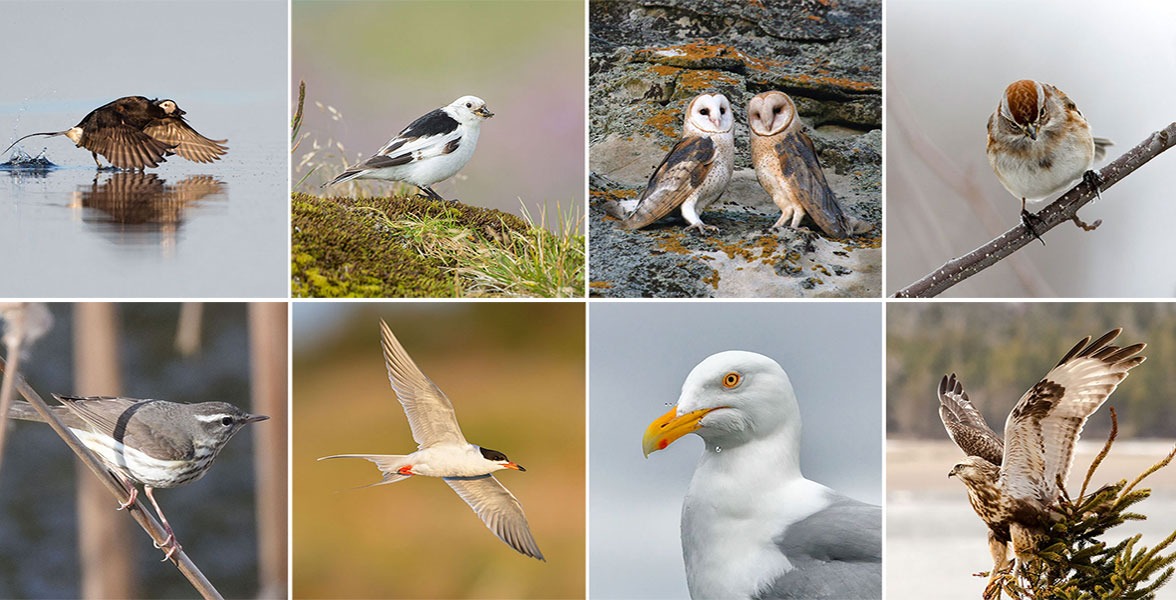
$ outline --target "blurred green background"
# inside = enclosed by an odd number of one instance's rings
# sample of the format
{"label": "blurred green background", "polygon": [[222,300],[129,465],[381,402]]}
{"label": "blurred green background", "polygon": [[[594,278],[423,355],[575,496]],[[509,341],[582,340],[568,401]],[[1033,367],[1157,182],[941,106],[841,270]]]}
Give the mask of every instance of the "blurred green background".
{"label": "blurred green background", "polygon": [[[296,103],[299,80],[307,81],[307,102],[302,132],[311,134],[293,155],[292,185],[300,182],[310,168],[303,161],[307,153],[316,152],[311,163],[327,163],[296,189],[318,195],[320,185],[342,171],[341,153],[351,164],[372,154],[415,118],[467,94],[481,97],[495,116],[483,123],[477,150],[469,164],[454,178],[434,187],[442,196],[519,215],[520,199],[537,219],[540,206],[554,219],[556,204],[581,210],[584,202],[585,92],[584,3],[570,0],[510,2],[294,2],[292,13],[292,96]],[[381,193],[392,187],[377,183],[368,189]],[[329,193],[345,194],[344,185],[324,190]]]}
{"label": "blurred green background", "polygon": [[[1176,305],[1165,303],[900,303],[887,306],[887,433],[890,438],[947,439],[937,412],[937,385],[944,374],[958,373],[968,393],[991,427],[999,433],[1014,403],[1084,336],[1095,338],[1116,327],[1125,329],[1114,344],[1122,346],[1145,342],[1147,361],[1133,371],[1107,402],[1117,410],[1121,438],[1155,437],[1170,438],[1176,436],[1176,405],[1171,394],[1162,391],[1176,389],[1176,374],[1171,367],[1176,363]],[[1096,411],[1084,429],[1083,439],[1103,441],[1110,426],[1109,410]]]}
{"label": "blurred green background", "polygon": [[[585,320],[583,303],[295,303],[293,311],[293,576],[295,598],[404,598],[572,598],[584,596],[585,528]],[[389,385],[379,344],[378,320],[383,317],[423,372],[439,386],[453,402],[464,434],[471,442],[502,451],[528,471],[506,471],[495,475],[523,504],[531,529],[548,563],[522,556],[496,538],[445,482],[421,476],[374,488],[350,489],[379,481],[380,474],[373,464],[362,460],[316,462],[319,457],[342,453],[408,454],[416,449],[402,408]]]}

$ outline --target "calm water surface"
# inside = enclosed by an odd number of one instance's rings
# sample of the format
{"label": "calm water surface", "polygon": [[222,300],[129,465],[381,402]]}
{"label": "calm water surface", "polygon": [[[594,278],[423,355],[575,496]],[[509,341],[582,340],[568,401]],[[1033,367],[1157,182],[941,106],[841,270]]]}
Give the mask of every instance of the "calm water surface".
{"label": "calm water surface", "polygon": [[[18,146],[34,156],[41,152],[59,168],[41,172],[0,171],[0,243],[4,249],[0,297],[285,297],[287,288],[287,244],[286,157],[283,151],[283,115],[244,98],[208,96],[177,98],[191,125],[208,138],[228,139],[229,152],[222,160],[201,165],[175,156],[145,173],[97,170],[88,150],[77,148],[65,136],[26,139]],[[36,112],[39,105],[0,105],[0,127],[4,146],[26,133],[64,130],[110,99],[48,104],[53,112]]]}

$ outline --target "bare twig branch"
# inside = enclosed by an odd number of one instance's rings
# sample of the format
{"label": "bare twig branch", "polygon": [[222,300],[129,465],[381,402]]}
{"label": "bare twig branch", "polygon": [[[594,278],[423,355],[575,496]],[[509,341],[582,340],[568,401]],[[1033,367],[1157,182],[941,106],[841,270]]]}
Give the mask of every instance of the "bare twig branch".
{"label": "bare twig branch", "polygon": [[[1019,224],[1000,236],[964,256],[951,260],[938,269],[896,293],[893,297],[933,297],[1005,258],[1022,247],[1034,241],[1034,237],[1023,224]],[[1138,145],[1102,169],[1099,173],[1104,191],[1176,143],[1176,121],[1163,129],[1154,133]],[[1077,210],[1095,198],[1095,190],[1084,182],[1079,184],[1037,214],[1041,221],[1034,226],[1042,234],[1058,225],[1076,218]]]}
{"label": "bare twig branch", "polygon": [[[14,380],[16,388],[46,422],[66,443],[121,504],[128,499],[129,494],[122,484],[89,449],[84,446],[50,409],[43,399],[31,388],[19,374],[9,372],[7,376]],[[223,600],[222,596],[204,576],[183,550],[179,549],[173,553],[170,559],[205,600]],[[157,546],[162,546],[168,537],[166,532],[156,519],[146,511],[140,500],[136,499],[127,512],[152,538]],[[8,365],[0,358],[0,371],[4,371]]]}

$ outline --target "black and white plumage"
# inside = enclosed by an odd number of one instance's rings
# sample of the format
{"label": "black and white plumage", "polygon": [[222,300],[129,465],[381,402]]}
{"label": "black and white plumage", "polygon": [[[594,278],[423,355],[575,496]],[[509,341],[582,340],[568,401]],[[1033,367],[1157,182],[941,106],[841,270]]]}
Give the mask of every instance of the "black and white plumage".
{"label": "black and white plumage", "polygon": [[644,191],[637,200],[625,200],[609,204],[606,209],[621,221],[625,229],[639,229],[655,222],[681,206],[681,214],[688,223],[687,230],[718,230],[713,226],[704,224],[698,215],[724,193],[730,180],[734,165],[733,118],[729,101],[724,95],[716,93],[697,96],[688,105],[684,120],[683,136],[668,153],[652,174]]}
{"label": "black and white plumage", "polygon": [[166,160],[165,156],[176,154],[191,161],[205,163],[220,159],[227,151],[226,140],[213,140],[201,135],[190,126],[184,117],[186,113],[171,99],[150,99],[140,96],[130,96],[117,99],[90,112],[73,128],[59,132],[29,134],[18,139],[9,148],[29,137],[65,135],[78,146],[90,150],[98,168],[103,167],[97,158],[100,154],[114,167],[126,169],[143,169],[157,166]]}
{"label": "black and white plumage", "polygon": [[949,435],[968,456],[949,472],[965,484],[972,507],[989,527],[988,540],[994,563],[989,582],[1013,563],[1007,553],[1010,545],[1019,561],[1031,559],[1048,519],[1049,508],[1060,496],[1059,480],[1065,485],[1072,465],[1075,445],[1087,420],[1107,399],[1132,368],[1142,363],[1146,358],[1138,355],[1146,345],[1141,343],[1125,347],[1110,345],[1123,330],[1116,328],[1093,342],[1087,337],[1078,343],[1038,382],[1021,397],[1006,419],[1003,442],[988,426],[972,404],[955,376],[945,376],[939,385],[940,414]]}
{"label": "black and white plumage", "polygon": [[803,476],[799,465],[800,413],[788,375],[774,360],[760,354],[729,350],[704,359],[687,375],[676,407],[649,425],[642,441],[645,455],[661,450],[689,432],[704,438],[705,446],[682,507],[681,540],[691,598],[757,599],[796,598],[881,598],[881,507],[858,502]]}
{"label": "black and white plumage", "polygon": [[844,238],[872,229],[869,224],[844,213],[826,179],[812,142],[798,116],[792,99],[782,92],[768,91],[757,95],[750,100],[748,106],[748,121],[751,132],[751,154],[758,181],[783,213],[772,227],[788,226],[798,229],[806,213],[829,237]]}
{"label": "black and white plumage", "polygon": [[482,121],[493,116],[482,99],[475,96],[462,96],[449,105],[432,111],[412,122],[373,155],[357,165],[350,167],[324,186],[359,179],[373,179],[405,182],[417,187],[429,197],[438,200],[444,199],[429,186],[454,176],[472,158],[478,138]]}
{"label": "black and white plumage", "polygon": [[462,433],[452,404],[445,394],[421,371],[385,323],[381,321],[382,346],[389,380],[406,414],[414,440],[418,445],[418,450],[408,455],[385,455],[351,454],[323,457],[318,460],[337,458],[360,458],[374,462],[383,474],[382,480],[372,485],[381,485],[400,481],[414,475],[441,478],[467,503],[497,537],[523,555],[546,561],[534,539],[520,503],[491,473],[504,469],[527,470],[510,460],[503,453],[469,443]]}

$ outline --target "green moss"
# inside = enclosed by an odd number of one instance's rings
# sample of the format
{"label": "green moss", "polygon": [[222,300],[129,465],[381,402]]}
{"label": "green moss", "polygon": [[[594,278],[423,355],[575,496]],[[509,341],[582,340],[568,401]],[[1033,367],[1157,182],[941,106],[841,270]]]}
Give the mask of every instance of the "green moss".
{"label": "green moss", "polygon": [[460,274],[470,265],[460,264],[462,254],[435,251],[434,245],[459,245],[476,253],[508,253],[514,246],[503,246],[517,235],[551,235],[546,232],[537,232],[521,218],[500,211],[418,198],[323,198],[296,193],[292,197],[292,292],[295,297],[450,297],[462,295],[467,283]]}

